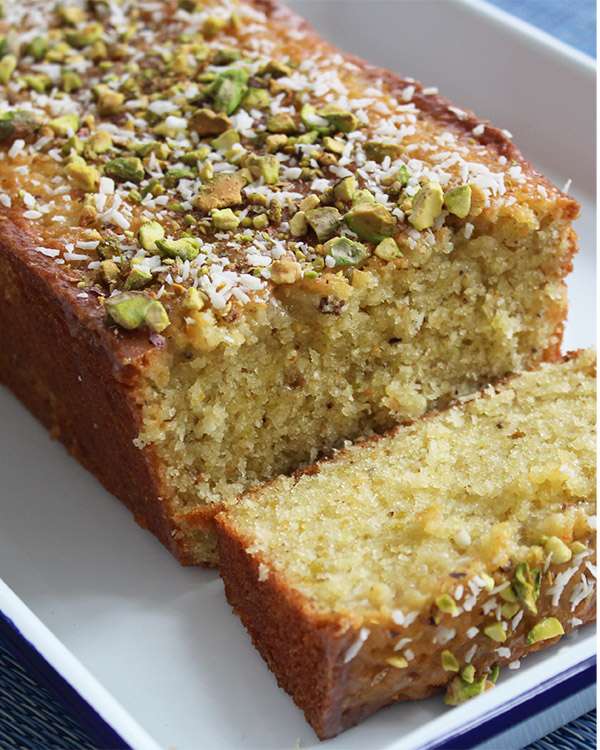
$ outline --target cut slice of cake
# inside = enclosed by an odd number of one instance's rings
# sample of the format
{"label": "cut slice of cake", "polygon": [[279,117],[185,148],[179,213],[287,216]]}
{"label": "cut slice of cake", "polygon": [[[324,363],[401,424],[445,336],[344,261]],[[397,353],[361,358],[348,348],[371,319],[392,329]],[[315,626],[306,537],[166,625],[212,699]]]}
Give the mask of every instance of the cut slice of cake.
{"label": "cut slice of cake", "polygon": [[506,374],[558,356],[567,306],[564,282],[576,245],[572,224],[578,204],[534,171],[505,133],[440,97],[435,90],[339,53],[296,16],[271,0],[167,0],[157,3],[61,2],[27,0],[7,4],[0,34],[5,40],[0,61],[0,381],[8,385],[73,453],[184,563],[216,562],[211,519],[224,502],[259,483],[314,461],[318,454],[436,408]]}
{"label": "cut slice of cake", "polygon": [[443,412],[429,415],[385,436],[357,444],[293,477],[282,477],[249,494],[217,517],[221,570],[228,598],[282,687],[290,693],[320,737],[329,738],[392,701],[420,698],[447,685],[446,703],[454,705],[493,686],[502,665],[515,670],[525,655],[556,642],[564,633],[595,618],[595,354],[589,350],[513,378]]}

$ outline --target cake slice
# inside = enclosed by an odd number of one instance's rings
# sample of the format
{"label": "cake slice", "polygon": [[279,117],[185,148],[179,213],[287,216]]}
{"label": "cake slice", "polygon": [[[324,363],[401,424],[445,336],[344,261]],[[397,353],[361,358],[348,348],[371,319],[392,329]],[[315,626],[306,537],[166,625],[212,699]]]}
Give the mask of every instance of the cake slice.
{"label": "cake slice", "polygon": [[564,281],[576,246],[572,224],[578,205],[532,169],[505,132],[440,97],[436,90],[341,54],[296,16],[271,0],[189,0],[137,3],[25,0],[6,4],[0,32],[0,381],[9,386],[50,429],[183,563],[216,563],[216,546],[211,520],[223,503],[266,480],[294,470],[348,440],[390,428],[507,374],[558,357],[567,307]]}
{"label": "cake slice", "polygon": [[501,666],[516,669],[526,654],[553,644],[572,629],[595,618],[595,354],[589,350],[520,375],[448,409],[400,427],[385,436],[355,445],[293,477],[282,477],[249,494],[217,517],[221,570],[227,596],[282,687],[290,693],[321,739],[331,737],[393,701],[421,698],[445,686],[447,703],[455,705],[492,687]]}

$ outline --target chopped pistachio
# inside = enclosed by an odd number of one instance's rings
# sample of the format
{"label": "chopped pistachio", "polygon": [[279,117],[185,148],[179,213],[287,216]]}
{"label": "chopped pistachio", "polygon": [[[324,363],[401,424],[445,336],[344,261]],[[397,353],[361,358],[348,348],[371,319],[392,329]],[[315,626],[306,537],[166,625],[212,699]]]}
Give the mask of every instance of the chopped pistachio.
{"label": "chopped pistachio", "polygon": [[498,664],[494,664],[489,674],[489,679],[494,685],[497,681],[500,673],[500,667]]}
{"label": "chopped pistachio", "polygon": [[393,160],[397,159],[402,154],[402,149],[400,145],[396,143],[390,143],[378,141],[368,141],[364,146],[366,155],[368,159],[378,162],[382,162],[387,155]]}
{"label": "chopped pistachio", "polygon": [[66,32],[65,37],[66,41],[73,47],[80,49],[90,46],[102,38],[103,28],[101,24],[97,23],[92,23],[80,29],[71,30]]}
{"label": "chopped pistachio", "polygon": [[210,87],[210,92],[213,98],[215,109],[219,112],[224,112],[230,116],[239,106],[247,90],[248,73],[244,70],[240,69],[231,69],[225,71],[217,76]]}
{"label": "chopped pistachio", "polygon": [[10,54],[3,57],[0,61],[0,84],[7,84],[11,77],[17,66],[17,59],[15,55]]}
{"label": "chopped pistachio", "polygon": [[241,189],[244,187],[245,181],[239,174],[219,174],[213,179],[202,186],[200,193],[195,199],[194,203],[197,208],[208,213],[214,209],[231,207],[242,204]]}
{"label": "chopped pistachio", "polygon": [[94,92],[96,96],[99,113],[103,116],[110,116],[118,114],[122,111],[125,98],[124,94],[114,90],[103,84],[101,84],[95,87]]}
{"label": "chopped pistachio", "polygon": [[304,212],[320,206],[320,200],[318,196],[314,194],[310,194],[303,198],[299,205],[299,209]]}
{"label": "chopped pistachio", "polygon": [[148,251],[155,252],[158,250],[157,245],[157,241],[164,239],[165,233],[163,226],[158,221],[150,221],[141,225],[138,231],[138,237],[141,247]]}
{"label": "chopped pistachio", "polygon": [[532,645],[541,641],[552,639],[564,635],[564,630],[562,624],[556,617],[549,617],[543,619],[536,624],[529,632],[526,639],[527,645]]}
{"label": "chopped pistachio", "polygon": [[128,330],[134,330],[145,325],[157,332],[164,330],[170,323],[167,313],[161,303],[140,292],[126,292],[117,294],[107,299],[105,304],[107,312],[111,319],[120,326]]}
{"label": "chopped pistachio", "polygon": [[466,683],[471,684],[473,683],[475,676],[475,667],[471,664],[467,664],[463,669],[461,673],[462,678]]}
{"label": "chopped pistachio", "polygon": [[444,613],[450,614],[455,617],[459,614],[459,610],[457,605],[453,597],[449,594],[444,594],[439,596],[435,599],[435,603],[439,610]]}
{"label": "chopped pistachio", "polygon": [[212,39],[227,26],[228,21],[226,18],[214,16],[209,16],[204,21],[202,28],[203,35],[208,39]]}
{"label": "chopped pistachio", "polygon": [[332,207],[320,207],[306,211],[306,219],[308,223],[314,231],[319,241],[323,242],[331,238],[335,233],[340,225],[342,217],[337,209]]}
{"label": "chopped pistachio", "polygon": [[579,554],[582,552],[586,551],[587,548],[585,544],[584,544],[579,541],[573,541],[575,542],[571,543],[570,548],[571,552],[575,555]]}
{"label": "chopped pistachio", "polygon": [[386,663],[393,667],[397,669],[401,669],[406,668],[408,664],[407,660],[403,657],[399,655],[394,655],[386,659]]}
{"label": "chopped pistachio", "polygon": [[79,137],[75,135],[69,138],[61,148],[61,154],[66,157],[71,156],[74,154],[81,155],[84,149],[83,143]]}
{"label": "chopped pistachio", "polygon": [[399,257],[401,255],[400,250],[396,242],[391,236],[380,241],[376,247],[374,252],[376,256],[384,260],[389,261]]}
{"label": "chopped pistachio", "polygon": [[25,110],[14,110],[5,112],[0,115],[0,143],[8,142],[17,138],[21,138],[25,139],[39,130],[40,126],[40,122],[35,115]]}
{"label": "chopped pistachio", "polygon": [[336,237],[325,243],[324,248],[326,254],[334,258],[336,267],[361,265],[369,256],[369,252],[366,246],[347,237]]}
{"label": "chopped pistachio", "polygon": [[126,279],[124,287],[127,290],[131,290],[140,289],[149,284],[152,280],[152,274],[148,271],[146,271],[136,266],[133,266]]}
{"label": "chopped pistachio", "polygon": [[266,184],[277,184],[279,177],[280,162],[275,155],[268,155],[260,156],[252,154],[245,160],[245,166],[250,169],[251,174],[254,178],[258,178],[262,177]]}
{"label": "chopped pistachio", "polygon": [[313,130],[306,133],[301,134],[295,138],[295,143],[301,144],[305,144],[310,145],[315,143],[319,138],[319,131]]}
{"label": "chopped pistachio", "polygon": [[325,119],[328,123],[335,131],[347,133],[355,130],[358,126],[358,118],[351,112],[330,104],[322,108],[317,111],[318,116]]}
{"label": "chopped pistachio", "polygon": [[99,130],[90,137],[86,145],[88,151],[94,154],[101,154],[105,153],[111,149],[113,144],[112,141],[112,137],[108,131],[104,130]]}
{"label": "chopped pistachio", "polygon": [[74,113],[70,113],[50,120],[49,125],[56,135],[61,136],[66,136],[76,132],[79,128],[79,116]]}
{"label": "chopped pistachio", "polygon": [[36,36],[27,44],[25,49],[26,53],[34,58],[36,62],[41,62],[45,57],[48,50],[48,41],[46,37],[40,36]]}
{"label": "chopped pistachio", "polygon": [[501,622],[494,622],[483,629],[484,634],[496,642],[502,643],[506,641],[506,632]]}
{"label": "chopped pistachio", "polygon": [[211,146],[215,149],[224,153],[227,153],[232,147],[234,145],[240,143],[240,137],[237,131],[233,129],[228,129],[216,138],[211,141]]}
{"label": "chopped pistachio", "polygon": [[273,78],[286,77],[292,74],[292,68],[288,65],[282,62],[275,60],[270,60],[262,69],[262,74],[270,74]]}
{"label": "chopped pistachio", "polygon": [[238,216],[229,208],[223,209],[214,209],[211,213],[212,224],[215,230],[220,231],[234,231],[238,227],[240,220]]}
{"label": "chopped pistachio", "polygon": [[517,612],[521,609],[521,605],[517,602],[504,602],[501,607],[501,613],[504,618],[509,619],[515,616]]}
{"label": "chopped pistachio", "polygon": [[330,126],[329,121],[325,118],[318,115],[314,106],[308,103],[304,103],[299,114],[302,122],[308,130],[314,130],[318,132],[325,133],[329,132]]}
{"label": "chopped pistachio", "polygon": [[306,219],[306,215],[304,211],[299,211],[289,220],[290,234],[296,238],[306,235],[308,228],[308,223]]}
{"label": "chopped pistachio", "polygon": [[444,204],[450,213],[462,219],[469,215],[471,204],[471,197],[472,193],[470,185],[466,184],[452,189],[445,193],[444,198]]}
{"label": "chopped pistachio", "polygon": [[272,153],[276,152],[285,146],[288,141],[288,136],[284,134],[270,134],[265,140],[265,144],[267,152]]}
{"label": "chopped pistachio", "polygon": [[459,676],[456,676],[450,683],[443,701],[448,705],[454,706],[459,705],[468,700],[481,694],[493,685],[484,676],[477,680],[473,680],[470,684],[464,680]]}
{"label": "chopped pistachio", "polygon": [[117,157],[105,163],[105,172],[108,176],[120,181],[139,182],[144,178],[144,167],[142,161],[136,157]]}
{"label": "chopped pistachio", "polygon": [[545,541],[544,548],[546,553],[551,555],[551,562],[555,564],[563,564],[571,560],[572,556],[572,551],[561,539],[555,536],[552,536]]}
{"label": "chopped pistachio", "polygon": [[58,18],[62,25],[76,26],[86,20],[85,11],[81,7],[74,5],[59,4],[56,8],[56,11]]}
{"label": "chopped pistachio", "polygon": [[340,180],[334,187],[333,191],[335,199],[344,202],[351,202],[356,192],[356,179],[354,175],[350,175]]}
{"label": "chopped pistachio", "polygon": [[276,284],[292,284],[302,277],[302,270],[300,265],[298,262],[284,258],[273,262],[270,268],[271,272],[271,281]]}
{"label": "chopped pistachio", "polygon": [[177,240],[171,239],[162,239],[155,241],[159,254],[164,257],[175,258],[180,258],[183,260],[192,260],[198,255],[201,244],[200,240],[188,237],[183,237]]}
{"label": "chopped pistachio", "polygon": [[51,79],[46,74],[31,74],[23,77],[23,81],[27,86],[29,88],[41,94],[51,87],[52,83]]}
{"label": "chopped pistachio", "polygon": [[392,234],[396,225],[396,221],[393,215],[382,205],[378,203],[371,204],[365,203],[360,203],[352,208],[345,216],[344,219],[349,228],[365,241],[378,242]]}
{"label": "chopped pistachio", "polygon": [[198,149],[188,152],[181,157],[181,161],[186,164],[193,165],[200,161],[204,160],[208,155],[210,153],[210,149],[206,146],[205,146]]}
{"label": "chopped pistachio", "polygon": [[495,581],[493,577],[485,572],[481,572],[478,577],[484,581],[484,587],[487,591],[491,592],[495,586]]}
{"label": "chopped pistachio", "polygon": [[375,203],[375,198],[369,190],[365,189],[360,189],[354,194],[353,199],[353,205],[355,206],[366,203],[371,204]]}
{"label": "chopped pistachio", "polygon": [[412,209],[409,217],[409,221],[419,232],[432,226],[435,220],[442,213],[443,199],[443,192],[439,183],[433,182],[429,182],[420,189],[413,198],[412,203]]}
{"label": "chopped pistachio", "polygon": [[514,603],[518,601],[517,597],[511,586],[510,586],[501,590],[499,593],[500,598],[509,603]]}
{"label": "chopped pistachio", "polygon": [[165,176],[165,185],[168,187],[175,187],[181,179],[194,179],[196,176],[196,171],[189,167],[176,167],[168,170]]}
{"label": "chopped pistachio", "polygon": [[221,48],[216,50],[211,61],[212,64],[217,66],[228,65],[240,59],[241,55],[240,50],[233,48]]}
{"label": "chopped pistachio", "polygon": [[253,227],[259,230],[266,229],[269,225],[269,219],[268,215],[263,213],[253,217],[251,222]]}
{"label": "chopped pistachio", "polygon": [[243,99],[242,104],[243,108],[247,110],[257,109],[260,110],[266,109],[269,105],[271,101],[271,96],[267,89],[261,88],[249,88]]}
{"label": "chopped pistachio", "polygon": [[192,116],[190,122],[190,128],[201,136],[218,135],[227,131],[230,127],[231,123],[228,117],[222,113],[216,113],[209,109],[202,108],[195,111]]}
{"label": "chopped pistachio", "polygon": [[67,93],[71,93],[79,89],[83,86],[83,82],[80,76],[74,71],[64,70],[61,75],[61,88]]}
{"label": "chopped pistachio", "polygon": [[65,169],[66,174],[75,186],[87,192],[92,192],[96,190],[100,179],[100,174],[96,168],[87,164],[85,160],[81,157],[76,155],[71,158]]}
{"label": "chopped pistachio", "polygon": [[111,259],[100,261],[100,275],[103,281],[108,284],[116,282],[120,275],[120,270],[118,265]]}
{"label": "chopped pistachio", "polygon": [[512,586],[513,590],[518,599],[525,607],[529,611],[534,614],[537,614],[537,607],[536,602],[539,595],[539,589],[541,582],[541,572],[537,569],[530,570],[527,563],[520,563],[516,566]]}
{"label": "chopped pistachio", "polygon": [[441,654],[441,660],[442,666],[445,671],[458,672],[460,668],[459,662],[458,661],[452,652],[448,650],[444,650]]}
{"label": "chopped pistachio", "polygon": [[267,118],[266,127],[269,133],[279,133],[290,134],[295,133],[297,129],[294,120],[290,114],[286,113],[280,113]]}
{"label": "chopped pistachio", "polygon": [[187,291],[183,303],[184,308],[188,310],[199,310],[203,309],[204,305],[204,301],[198,289],[194,287],[190,287]]}
{"label": "chopped pistachio", "polygon": [[325,136],[323,139],[323,147],[325,150],[337,155],[343,154],[345,147],[345,142],[341,139],[329,136]]}

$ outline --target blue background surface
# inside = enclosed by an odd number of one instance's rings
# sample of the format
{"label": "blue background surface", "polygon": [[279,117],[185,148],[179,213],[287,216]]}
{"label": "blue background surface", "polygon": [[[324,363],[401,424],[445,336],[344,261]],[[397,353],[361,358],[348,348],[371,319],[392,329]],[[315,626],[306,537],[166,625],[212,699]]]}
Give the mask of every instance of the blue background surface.
{"label": "blue background surface", "polygon": [[[0,637],[0,750],[94,750],[94,744],[76,716],[72,715],[52,692],[38,681],[9,643]],[[495,5],[543,29],[591,56],[596,56],[596,13],[595,0],[494,0]],[[596,712],[593,711],[529,746],[528,750],[587,750],[596,746]],[[497,750],[517,750],[514,748],[501,748]]]}

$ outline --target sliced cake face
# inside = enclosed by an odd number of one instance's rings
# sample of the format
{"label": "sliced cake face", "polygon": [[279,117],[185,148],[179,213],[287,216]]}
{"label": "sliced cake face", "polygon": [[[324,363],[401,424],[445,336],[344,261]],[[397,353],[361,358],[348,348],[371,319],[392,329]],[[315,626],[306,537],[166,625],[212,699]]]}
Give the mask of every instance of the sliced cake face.
{"label": "sliced cake face", "polygon": [[[128,393],[139,429],[135,443],[157,479],[151,513],[171,519],[167,542],[187,562],[215,561],[214,541],[206,527],[219,504],[264,480],[298,467],[342,442],[418,416],[497,377],[557,356],[566,312],[564,281],[576,244],[571,226],[578,205],[533,170],[510,141],[510,135],[443,100],[435,89],[399,77],[336,51],[297,17],[272,0],[203,2],[49,4],[41,0],[7,3],[0,35],[11,34],[11,47],[0,61],[0,217],[4,226],[2,252],[38,275],[87,331],[102,327],[115,348],[107,357],[127,371]],[[3,283],[7,320],[18,314],[19,298]],[[137,493],[133,479],[124,475],[119,493],[127,500]]]}
{"label": "sliced cake face", "polygon": [[[586,352],[560,363],[525,373],[441,413],[430,415],[385,437],[358,444],[292,478],[283,477],[249,495],[218,518],[223,574],[228,596],[282,685],[290,691],[320,735],[328,737],[392,700],[419,697],[448,682],[448,701],[453,704],[490,686],[496,665],[518,666],[519,657],[594,616],[595,438],[595,354]],[[322,696],[313,700],[304,682],[309,678],[299,651],[321,651]],[[295,617],[300,623],[287,642],[295,668],[285,668],[286,646],[281,642],[284,621]]]}

